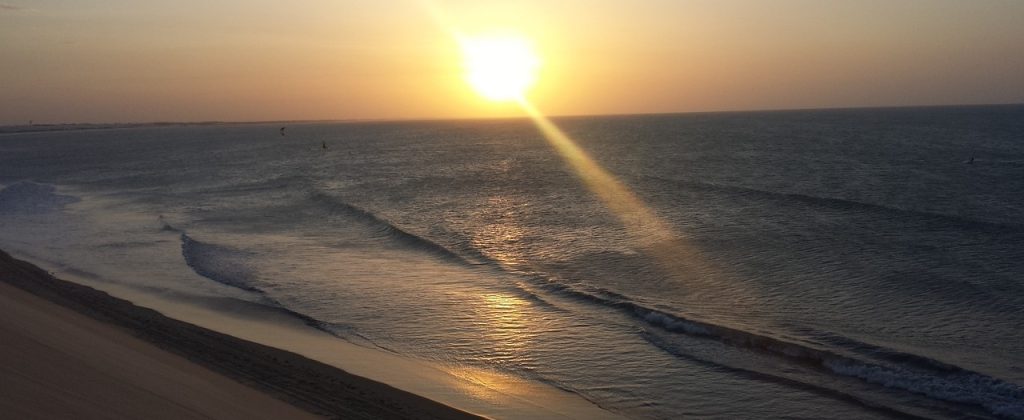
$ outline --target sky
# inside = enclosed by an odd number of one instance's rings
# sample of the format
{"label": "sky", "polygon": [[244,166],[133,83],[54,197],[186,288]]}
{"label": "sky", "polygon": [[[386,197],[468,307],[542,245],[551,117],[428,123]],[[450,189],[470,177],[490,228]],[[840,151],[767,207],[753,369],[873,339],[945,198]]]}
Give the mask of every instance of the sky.
{"label": "sky", "polygon": [[102,0],[0,0],[0,124],[107,122],[469,118],[525,115],[515,104],[490,101],[475,93],[465,81],[460,49],[451,31],[469,34],[506,30],[530,38],[542,62],[537,81],[526,97],[548,115],[623,114],[809,108],[1006,103],[1024,103],[1024,0],[541,0],[537,1],[437,0],[305,0],[298,2],[255,0],[196,1]]}

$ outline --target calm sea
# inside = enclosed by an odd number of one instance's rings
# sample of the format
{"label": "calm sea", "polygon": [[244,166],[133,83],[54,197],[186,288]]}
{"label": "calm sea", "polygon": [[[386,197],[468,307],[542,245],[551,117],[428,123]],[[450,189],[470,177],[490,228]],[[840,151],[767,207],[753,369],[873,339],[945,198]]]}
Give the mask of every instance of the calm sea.
{"label": "calm sea", "polygon": [[[711,417],[869,418],[911,415],[933,418],[1024,418],[1024,105],[561,118],[554,121],[670,230],[649,233],[607,207],[528,120],[289,124],[284,136],[276,124],[141,127],[0,135],[0,248],[92,277],[220,310],[242,312],[254,306],[280,308],[345,340],[447,365],[491,369],[559,386],[610,410],[638,418]],[[662,247],[665,233],[676,246]]]}

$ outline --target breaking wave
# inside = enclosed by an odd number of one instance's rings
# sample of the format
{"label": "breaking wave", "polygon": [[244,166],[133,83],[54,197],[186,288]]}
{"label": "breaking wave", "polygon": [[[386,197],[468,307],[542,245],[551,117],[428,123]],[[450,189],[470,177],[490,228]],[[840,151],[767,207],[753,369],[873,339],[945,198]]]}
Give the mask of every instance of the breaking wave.
{"label": "breaking wave", "polygon": [[481,254],[476,254],[469,258],[438,243],[403,229],[393,223],[366,210],[324,193],[316,192],[309,197],[311,201],[318,204],[328,212],[340,214],[369,228],[373,233],[377,237],[408,248],[428,253],[446,260],[452,261],[471,266],[483,264],[490,262]]}
{"label": "breaking wave", "polygon": [[986,375],[933,359],[846,339],[849,343],[857,343],[856,350],[863,354],[845,354],[730,327],[693,319],[644,306],[634,302],[620,294],[599,290],[587,291],[557,283],[546,283],[545,289],[575,299],[616,309],[630,315],[647,326],[669,332],[717,340],[733,346],[750,349],[813,365],[830,373],[859,379],[872,384],[914,393],[943,401],[978,406],[995,415],[1011,418],[1024,418],[1024,388]]}
{"label": "breaking wave", "polygon": [[19,214],[28,213],[35,214],[58,210],[66,205],[79,201],[76,197],[56,193],[56,186],[28,181],[21,181],[6,186],[0,190],[0,213],[13,214]]}

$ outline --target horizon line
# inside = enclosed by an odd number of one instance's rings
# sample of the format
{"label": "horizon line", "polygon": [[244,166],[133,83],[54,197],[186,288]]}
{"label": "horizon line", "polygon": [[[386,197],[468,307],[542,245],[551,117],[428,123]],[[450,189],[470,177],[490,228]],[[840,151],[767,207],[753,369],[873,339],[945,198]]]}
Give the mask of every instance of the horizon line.
{"label": "horizon line", "polygon": [[[84,129],[90,127],[98,129],[128,128],[146,126],[201,125],[289,124],[342,123],[394,123],[415,122],[482,121],[529,119],[529,116],[471,117],[422,117],[340,118],[279,120],[214,120],[168,121],[118,122],[50,122],[24,124],[0,124],[0,129],[20,127],[60,127],[79,126]],[[991,103],[965,103],[943,104],[859,106],[796,107],[792,108],[758,108],[730,110],[682,111],[619,113],[570,114],[562,114],[547,116],[554,119],[600,117],[622,117],[713,114],[815,111],[863,110],[872,109],[946,108],[1000,106],[1024,106],[1024,101],[1019,102]]]}

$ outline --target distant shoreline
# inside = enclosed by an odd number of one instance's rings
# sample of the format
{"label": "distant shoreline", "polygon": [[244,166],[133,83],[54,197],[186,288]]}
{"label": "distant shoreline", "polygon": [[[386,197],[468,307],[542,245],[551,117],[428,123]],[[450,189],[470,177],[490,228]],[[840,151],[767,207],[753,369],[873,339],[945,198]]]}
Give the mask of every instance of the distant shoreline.
{"label": "distant shoreline", "polygon": [[[330,119],[306,120],[225,121],[168,121],[121,123],[52,123],[0,125],[0,135],[11,134],[66,131],[182,126],[259,125],[318,124],[358,124],[431,122],[482,121],[528,119],[527,115],[502,117],[402,118]],[[990,107],[1017,107],[1024,106],[1024,102],[1019,103],[912,105],[882,106],[861,106],[805,108],[723,110],[637,113],[575,114],[548,115],[553,119],[654,116],[727,114],[772,113],[827,111],[847,111],[885,109],[981,108]]]}
{"label": "distant shoreline", "polygon": [[0,126],[0,134],[8,134],[75,131],[123,129],[153,127],[188,126],[244,125],[245,124],[272,124],[276,122],[223,122],[212,121],[208,122],[160,122],[138,123],[74,123],[19,125],[14,125]]}
{"label": "distant shoreline", "polygon": [[[479,417],[408,392],[358,376],[296,354],[240,339],[170,318],[150,309],[143,308],[95,289],[58,279],[38,267],[0,251],[0,281],[99,322],[129,333],[135,337],[206,368],[314,414],[340,418],[365,418],[470,419]],[[36,408],[46,408],[23,403],[18,409],[30,413]],[[50,397],[44,390],[33,396],[38,401],[46,401]],[[19,325],[34,325],[35,320],[8,320]],[[113,356],[104,356],[109,359],[100,362],[120,364]],[[159,383],[162,379],[142,377],[144,381]],[[8,404],[4,398],[14,398],[0,395],[0,405]],[[104,407],[114,413],[120,407]],[[89,331],[70,325],[74,331]],[[63,349],[74,354],[78,349]],[[161,396],[172,400],[174,395]],[[18,354],[31,359],[32,355]]]}

